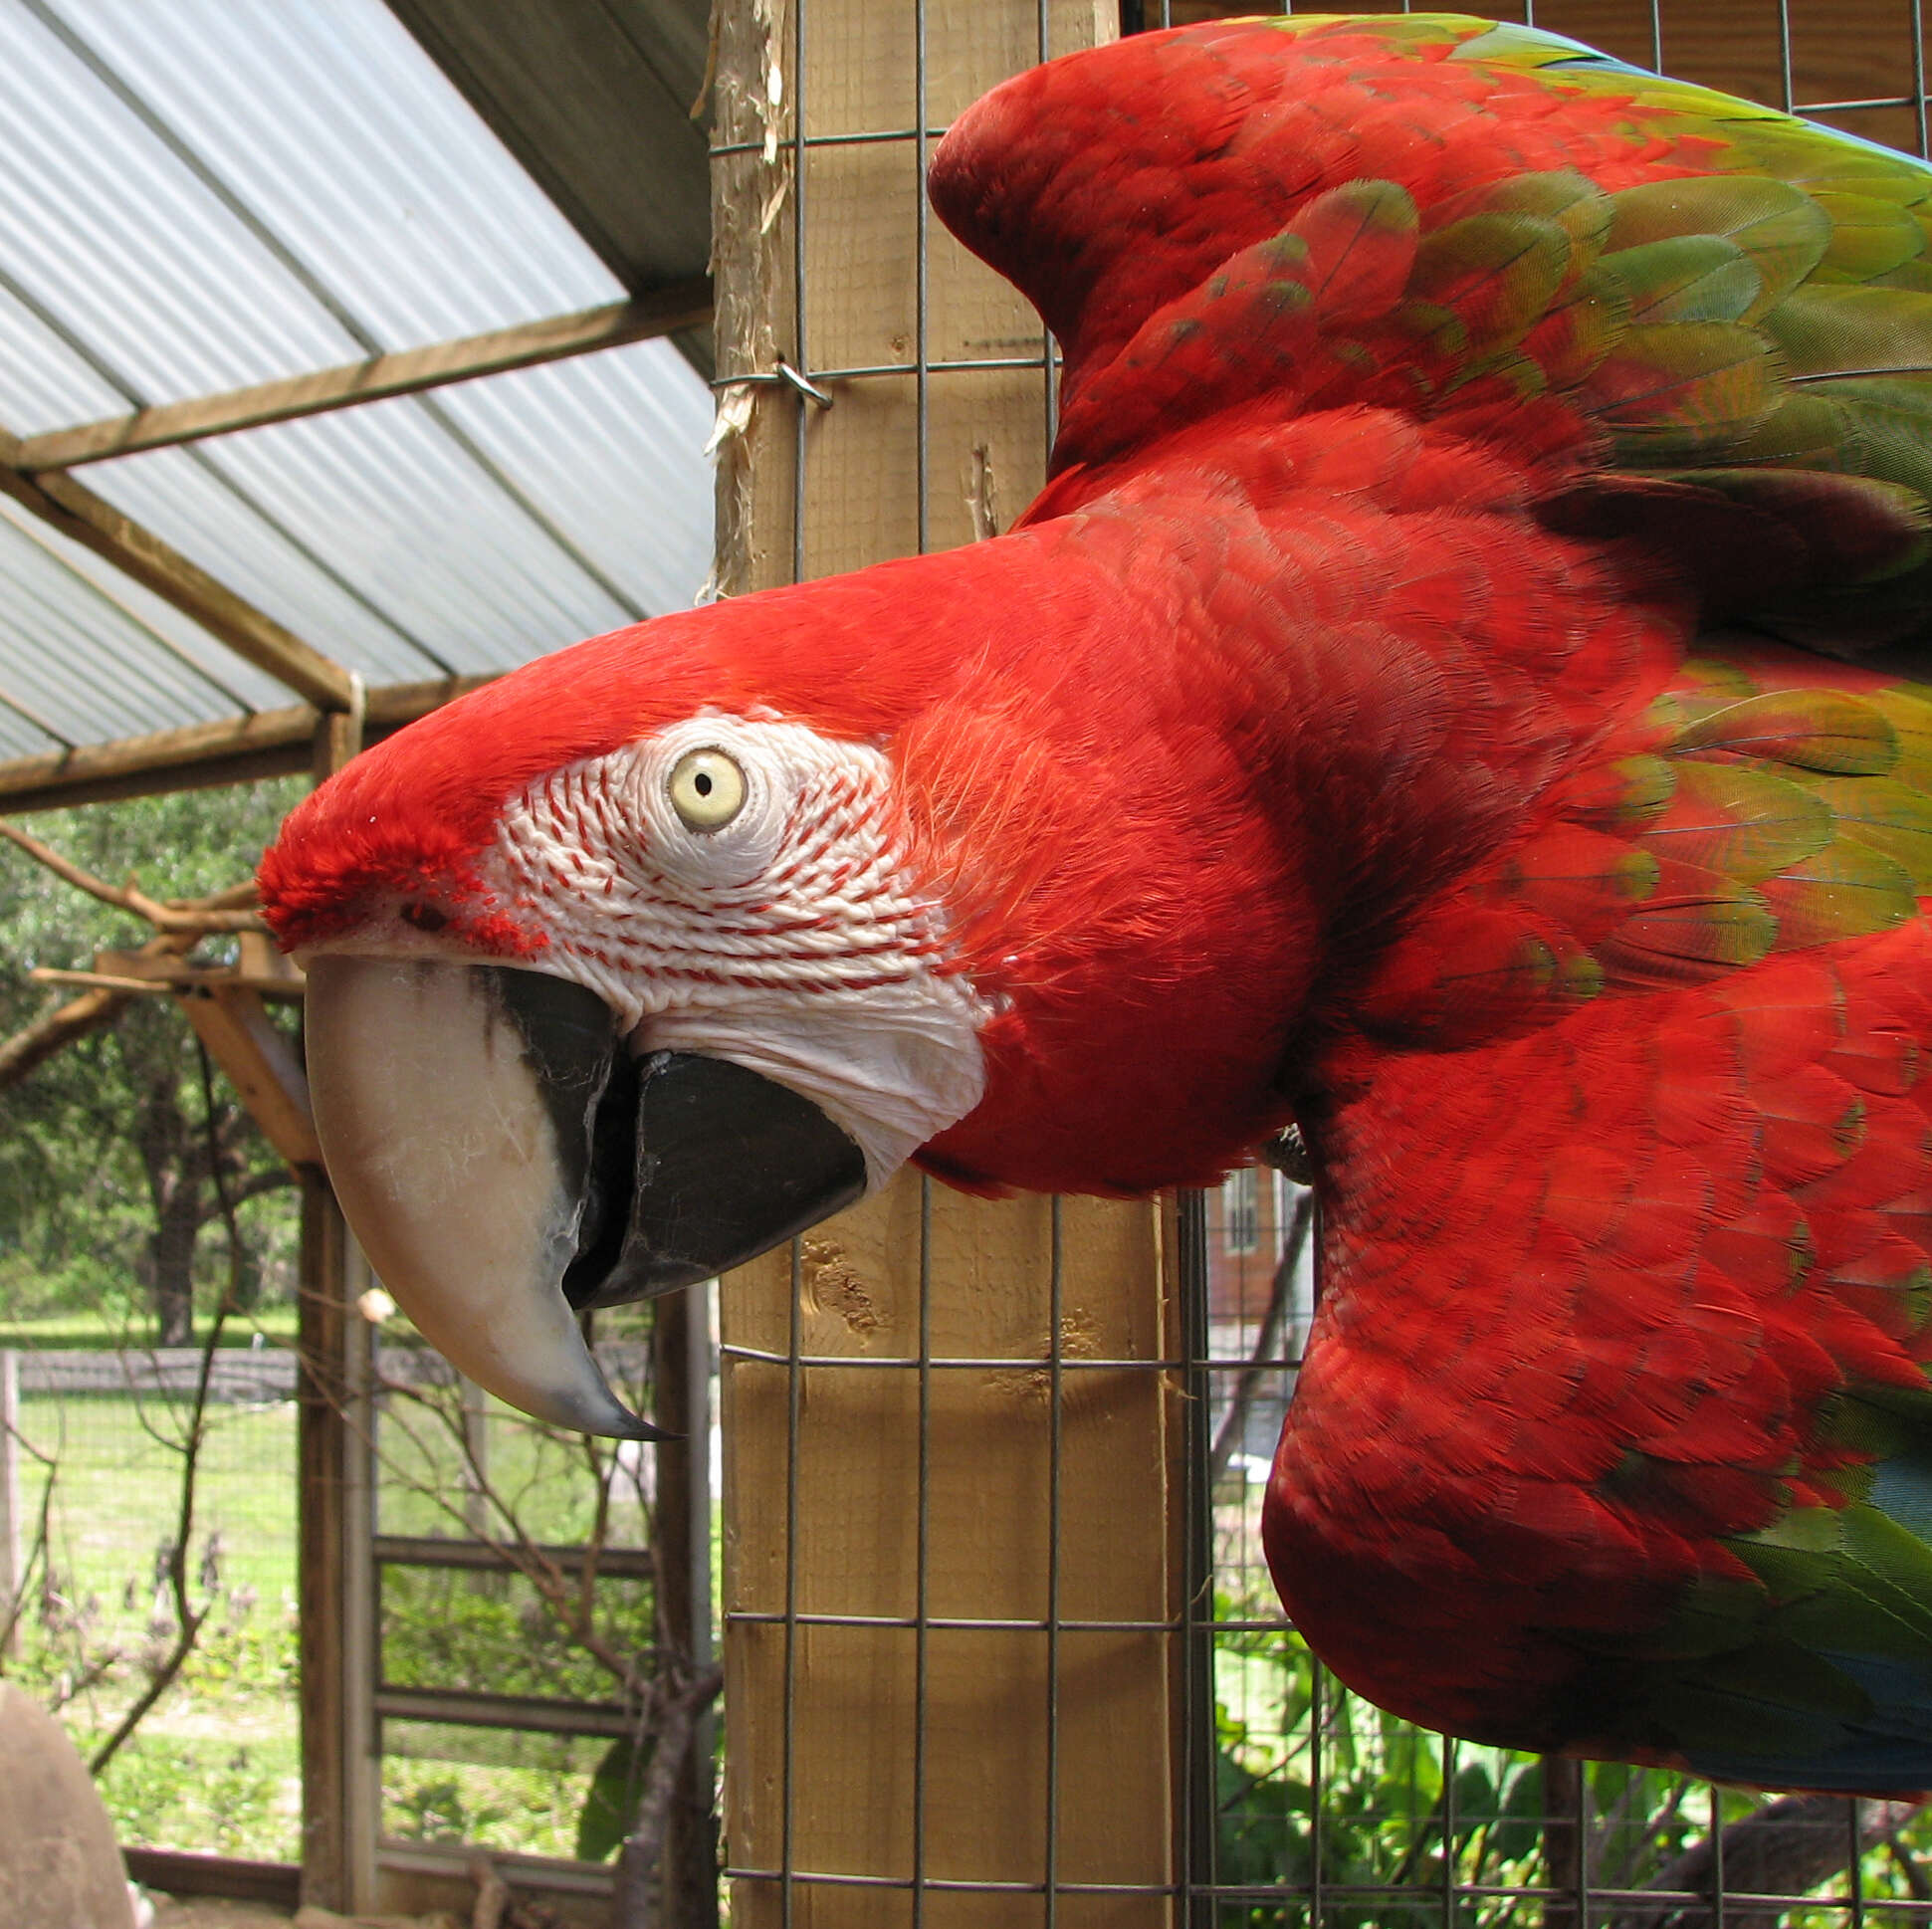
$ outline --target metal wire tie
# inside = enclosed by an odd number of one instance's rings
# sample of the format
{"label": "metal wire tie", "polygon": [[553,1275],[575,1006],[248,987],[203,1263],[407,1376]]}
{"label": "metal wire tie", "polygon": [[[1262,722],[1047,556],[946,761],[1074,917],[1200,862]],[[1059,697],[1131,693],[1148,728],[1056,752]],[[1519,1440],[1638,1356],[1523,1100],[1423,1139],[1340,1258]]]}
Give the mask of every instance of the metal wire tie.
{"label": "metal wire tie", "polygon": [[821,408],[829,410],[834,406],[834,398],[811,379],[781,359],[773,370],[766,372],[753,372],[714,378],[709,385],[713,390],[723,390],[741,385],[757,384],[785,384]]}

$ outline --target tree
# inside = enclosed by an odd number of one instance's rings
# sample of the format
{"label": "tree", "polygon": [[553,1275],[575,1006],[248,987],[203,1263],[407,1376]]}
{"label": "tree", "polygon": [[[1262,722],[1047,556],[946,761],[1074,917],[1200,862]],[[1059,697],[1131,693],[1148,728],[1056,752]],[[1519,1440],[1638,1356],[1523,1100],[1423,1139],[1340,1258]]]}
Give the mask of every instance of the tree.
{"label": "tree", "polygon": [[[0,1094],[0,1300],[20,1315],[104,1299],[131,1312],[136,1300],[152,1315],[159,1344],[183,1344],[192,1336],[195,1262],[202,1230],[218,1213],[212,1163],[218,1158],[233,1199],[256,1202],[244,1220],[244,1290],[259,1279],[269,1248],[289,1230],[276,1198],[291,1178],[232,1095],[219,1085],[213,1153],[202,1114],[199,1062],[191,1031],[166,997],[104,998],[93,1029],[65,1042]],[[143,892],[160,899],[203,897],[245,879],[302,786],[293,780],[48,812],[34,822],[33,834],[100,878],[137,874]],[[21,850],[0,846],[0,1035],[15,1036],[75,995],[31,980],[35,965],[87,968],[100,948],[134,948],[153,936],[142,920],[83,895]],[[234,940],[215,936],[193,950],[196,961],[217,962]]]}

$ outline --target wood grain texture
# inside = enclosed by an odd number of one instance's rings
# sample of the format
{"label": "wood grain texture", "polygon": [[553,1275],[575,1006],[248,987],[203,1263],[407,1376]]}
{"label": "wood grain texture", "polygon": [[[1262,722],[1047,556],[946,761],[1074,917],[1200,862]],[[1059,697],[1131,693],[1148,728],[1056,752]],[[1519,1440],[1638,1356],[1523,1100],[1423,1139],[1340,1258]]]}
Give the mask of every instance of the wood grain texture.
{"label": "wood grain texture", "polygon": [[[791,1863],[797,1870],[970,1881],[1041,1882],[1047,1869],[1048,1758],[1057,1756],[1058,1880],[1163,1884],[1171,1875],[1168,1768],[1176,1703],[1165,1631],[1062,1631],[1053,1682],[1045,1628],[934,1628],[927,1634],[922,1827],[914,1834],[920,1784],[918,1633],[910,1626],[811,1625],[798,1628],[792,1670]],[[927,1616],[1045,1622],[1053,1602],[1051,1350],[1053,1201],[1035,1197],[988,1204],[931,1187],[929,1358],[1013,1359],[1012,1368],[933,1368],[927,1377]],[[1171,1621],[1180,1607],[1171,1513],[1179,1506],[1180,1413],[1170,1377],[1150,1367],[1082,1368],[1081,1361],[1160,1361],[1174,1345],[1156,1208],[1064,1200],[1057,1614],[1062,1621]],[[804,1369],[796,1464],[798,1539],[790,1596],[799,1613],[912,1620],[920,1610],[921,1374],[913,1367]],[[737,1360],[726,1374],[727,1655],[733,1728],[728,1833],[740,1866],[778,1868],[785,1836],[786,1628],[731,1616],[786,1611],[789,1376],[782,1366]],[[804,1236],[796,1260],[803,1352],[891,1362],[919,1357],[922,1179],[906,1174],[883,1194]],[[723,1312],[730,1342],[781,1354],[788,1348],[793,1259],[781,1250],[727,1278]],[[794,1904],[800,1923],[909,1924],[908,1891],[800,1886]],[[1167,1897],[1062,1897],[1061,1920],[1099,1925],[1165,1923]],[[1012,1894],[930,1893],[926,1919],[988,1925],[1014,1919]],[[734,1907],[750,1923],[778,1920],[776,1884],[742,1881]]]}

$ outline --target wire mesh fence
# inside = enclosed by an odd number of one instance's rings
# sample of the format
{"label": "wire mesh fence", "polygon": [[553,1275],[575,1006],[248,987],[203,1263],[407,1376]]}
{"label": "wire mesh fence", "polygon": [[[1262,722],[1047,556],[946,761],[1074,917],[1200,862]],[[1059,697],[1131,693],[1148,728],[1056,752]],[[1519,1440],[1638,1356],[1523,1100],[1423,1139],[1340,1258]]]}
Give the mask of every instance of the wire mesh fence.
{"label": "wire mesh fence", "polygon": [[[298,1641],[297,1355],[260,1331],[229,1347],[0,1348],[0,1624],[14,1602],[5,1674],[58,1711],[85,1756],[97,1756],[156,1679],[164,1688],[103,1771],[103,1792],[125,1844],[294,1862],[302,1855]],[[656,1466],[633,1446],[596,1449],[489,1400],[418,1342],[372,1347],[373,1399],[359,1420],[377,1501],[368,1561],[373,1677],[356,1688],[372,1705],[378,1835],[395,1847],[439,1845],[608,1862],[624,1832],[650,1746],[637,1680],[650,1678],[658,1632]],[[648,1337],[601,1345],[605,1373],[643,1406],[651,1404]],[[194,1624],[177,1674],[167,1664],[184,1627],[167,1569],[182,1526],[186,1488],[186,1601]]]}

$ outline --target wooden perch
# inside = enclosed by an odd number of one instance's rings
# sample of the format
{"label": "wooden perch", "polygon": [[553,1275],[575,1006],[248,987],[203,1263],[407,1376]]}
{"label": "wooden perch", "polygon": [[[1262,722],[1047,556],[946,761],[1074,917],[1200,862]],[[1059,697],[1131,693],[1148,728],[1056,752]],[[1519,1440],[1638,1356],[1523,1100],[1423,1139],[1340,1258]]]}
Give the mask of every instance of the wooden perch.
{"label": "wooden perch", "polygon": [[322,1164],[306,1075],[289,1040],[269,1020],[258,991],[234,984],[181,990],[181,1007],[206,1049],[230,1081],[249,1113],[279,1154],[293,1167]]}
{"label": "wooden perch", "polygon": [[[123,888],[110,887],[39,840],[0,819],[0,833],[63,880],[101,901],[131,912],[155,926],[156,936],[139,949],[97,952],[92,971],[39,966],[28,973],[34,981],[83,986],[83,994],[37,1020],[0,1046],[0,1089],[16,1083],[72,1040],[112,1023],[134,996],[168,991],[178,998],[191,1025],[275,1149],[292,1167],[321,1164],[306,1077],[292,1045],[267,1016],[263,996],[300,997],[305,984],[298,968],[279,954],[252,908],[256,895],[252,880],[199,900],[162,902],[146,896],[131,879]],[[195,965],[186,957],[203,937],[220,933],[236,933],[240,952],[235,965]]]}
{"label": "wooden perch", "polygon": [[39,966],[27,973],[34,981],[123,992],[133,995],[171,990],[219,991],[239,988],[270,997],[295,998],[304,995],[306,976],[292,961],[277,951],[265,932],[243,932],[240,937],[240,956],[233,965],[200,965],[182,961],[181,946],[170,952],[104,950],[97,953],[91,969]]}
{"label": "wooden perch", "polygon": [[99,986],[43,1015],[0,1044],[0,1091],[15,1085],[70,1043],[115,1022],[133,994]]}

